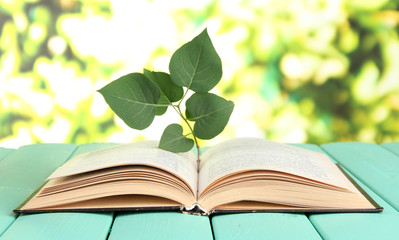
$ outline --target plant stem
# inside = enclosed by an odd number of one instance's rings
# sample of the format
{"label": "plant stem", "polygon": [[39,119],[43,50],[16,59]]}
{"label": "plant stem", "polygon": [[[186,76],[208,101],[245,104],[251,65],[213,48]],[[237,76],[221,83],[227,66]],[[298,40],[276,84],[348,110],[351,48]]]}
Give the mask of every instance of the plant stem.
{"label": "plant stem", "polygon": [[197,151],[197,170],[199,173],[200,163],[200,148],[198,142],[198,140],[195,135],[192,128],[187,119],[183,114],[181,111],[180,106],[180,102],[177,106],[173,106],[173,107],[177,112],[179,115],[184,121],[189,128],[193,137],[195,145],[196,145]]}

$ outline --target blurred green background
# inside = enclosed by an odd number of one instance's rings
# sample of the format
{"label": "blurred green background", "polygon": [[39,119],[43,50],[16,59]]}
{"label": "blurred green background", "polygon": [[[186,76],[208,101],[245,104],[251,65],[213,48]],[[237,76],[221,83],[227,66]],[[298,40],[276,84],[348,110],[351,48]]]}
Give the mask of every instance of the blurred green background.
{"label": "blurred green background", "polygon": [[228,126],[222,134],[208,144],[239,136],[256,136],[282,142],[305,142],[319,144],[334,141],[359,141],[380,143],[399,140],[399,2],[384,0],[274,0],[168,1],[52,0],[44,1],[0,0],[0,146],[13,147],[38,142],[86,143],[91,142],[126,142],[144,138],[158,139],[167,124],[180,121],[173,111],[157,118],[152,126],[142,132],[130,129],[112,113],[97,90],[111,81],[130,72],[142,72],[143,67],[157,71],[168,71],[168,63],[173,52],[184,43],[190,40],[206,27],[223,64],[223,77],[216,90],[218,94],[235,102],[236,106]]}

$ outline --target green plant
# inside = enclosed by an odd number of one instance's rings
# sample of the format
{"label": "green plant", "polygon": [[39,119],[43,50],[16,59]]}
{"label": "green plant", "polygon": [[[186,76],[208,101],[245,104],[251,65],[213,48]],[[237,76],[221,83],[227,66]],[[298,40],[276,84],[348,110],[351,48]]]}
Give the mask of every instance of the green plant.
{"label": "green plant", "polygon": [[[221,61],[213,46],[206,29],[192,40],[181,47],[172,55],[169,66],[170,74],[162,72],[155,72],[144,69],[144,73],[130,73],[108,84],[99,91],[113,111],[131,128],[141,130],[150,126],[155,116],[164,114],[169,106],[173,108],[188,126],[190,133],[183,135],[183,127],[179,124],[172,124],[166,127],[160,139],[159,148],[173,152],[185,152],[191,150],[195,144],[198,150],[198,162],[199,160],[199,150],[198,139],[211,139],[221,133],[227,124],[234,107],[234,103],[209,92],[220,81],[222,74],[222,66]],[[190,89],[195,92],[185,101],[186,111],[182,112],[181,107]],[[193,128],[189,121],[194,121]],[[190,134],[193,139],[187,138]]]}

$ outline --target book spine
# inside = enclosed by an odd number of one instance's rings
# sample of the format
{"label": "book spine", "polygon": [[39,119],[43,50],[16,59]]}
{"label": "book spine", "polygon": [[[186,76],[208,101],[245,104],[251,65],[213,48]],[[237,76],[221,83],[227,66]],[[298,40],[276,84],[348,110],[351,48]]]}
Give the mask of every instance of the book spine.
{"label": "book spine", "polygon": [[209,213],[205,210],[197,203],[195,203],[190,207],[188,208],[183,206],[181,209],[181,212],[186,214],[197,215],[201,215],[201,216],[205,215],[209,215]]}

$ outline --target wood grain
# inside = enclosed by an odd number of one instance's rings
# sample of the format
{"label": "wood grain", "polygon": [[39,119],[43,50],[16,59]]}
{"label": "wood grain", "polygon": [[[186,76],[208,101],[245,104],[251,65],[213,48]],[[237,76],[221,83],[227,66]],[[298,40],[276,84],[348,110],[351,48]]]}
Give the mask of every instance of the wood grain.
{"label": "wood grain", "polygon": [[[2,239],[96,239],[106,239],[113,220],[113,213],[53,213],[49,214],[36,214],[22,215],[17,218],[3,234]],[[23,169],[30,169],[30,172],[25,173],[26,179],[34,179],[35,186],[40,185],[44,180],[48,176],[74,152],[73,156],[77,154],[102,148],[111,144],[93,144],[83,145],[76,149],[75,146],[66,144],[56,145],[56,148],[49,148],[50,145],[44,145],[34,145],[27,151],[14,157],[13,162],[24,161],[29,161],[31,164]],[[27,180],[23,181],[18,184],[27,189]],[[14,193],[18,192],[16,186],[10,185],[14,188],[9,190]],[[40,152],[35,158],[31,158],[33,152]],[[8,207],[9,212],[16,206]],[[20,203],[24,198],[19,199],[16,203]],[[36,188],[32,188],[28,191],[30,193]],[[42,149],[41,146],[48,146],[48,148]],[[20,149],[15,152],[20,153]],[[61,155],[64,151],[66,153]],[[23,166],[18,167],[23,168]]]}
{"label": "wood grain", "polygon": [[382,147],[394,153],[398,156],[399,156],[399,142],[393,142],[391,143],[387,143],[381,144],[381,148]]}
{"label": "wood grain", "polygon": [[212,231],[210,225],[209,218],[205,216],[190,215],[174,212],[156,212],[152,213],[120,213],[115,219],[109,238],[109,240],[138,239],[205,239],[212,239]]}
{"label": "wood grain", "polygon": [[72,154],[76,147],[75,145],[61,144],[36,144],[22,147],[7,154],[7,156],[0,161],[0,236],[4,233],[15,220],[17,216],[12,211],[38,187],[42,184],[45,179],[61,164]]}
{"label": "wood grain", "polygon": [[294,214],[272,213],[246,213],[244,214],[234,214],[215,216],[212,219],[212,223],[215,239],[322,239],[304,214]]}
{"label": "wood grain", "polygon": [[4,158],[9,154],[14,151],[14,149],[4,148],[0,147],[0,161]]}
{"label": "wood grain", "polygon": [[[368,165],[364,170],[364,158],[375,157],[385,151],[377,145],[361,144],[356,144],[355,148],[352,143],[338,144],[331,144],[323,145],[323,149],[313,147],[312,150],[323,152],[324,148],[328,154],[335,157],[332,160],[337,162],[342,165],[349,174],[378,204],[384,207],[384,212],[380,213],[353,213],[331,214],[318,214],[310,215],[309,218],[314,226],[324,239],[399,239],[399,228],[397,227],[399,222],[399,215],[395,208],[394,208],[377,194],[372,191],[367,185],[354,176],[351,172],[356,172],[360,179],[367,179],[366,183],[372,185],[376,185],[376,181],[382,181],[379,179],[368,179],[369,171],[375,171]],[[356,151],[360,151],[365,147],[373,150],[364,152],[367,154],[361,154]],[[375,165],[378,169],[379,164],[375,161]],[[383,159],[380,164],[386,164]],[[358,153],[351,153],[351,149],[356,152]],[[388,158],[388,161],[393,160]]]}
{"label": "wood grain", "polygon": [[257,239],[399,239],[399,189],[399,143],[389,143],[379,146],[374,144],[360,143],[331,143],[320,146],[305,144],[294,145],[308,149],[327,153],[333,161],[338,162],[370,196],[384,208],[384,213],[370,213],[312,214],[308,216],[303,214],[259,213],[218,215],[211,218],[171,212],[133,213],[69,213],[35,214],[16,216],[11,211],[35,189],[60,165],[72,155],[99,149],[114,144],[88,144],[78,147],[67,144],[38,144],[26,146],[16,150],[0,148],[0,239],[108,239],[190,239]]}
{"label": "wood grain", "polygon": [[397,210],[399,210],[399,156],[375,144],[354,142],[350,142],[348,143],[331,143],[320,146],[358,179],[369,187],[373,191],[383,198],[383,199]]}

